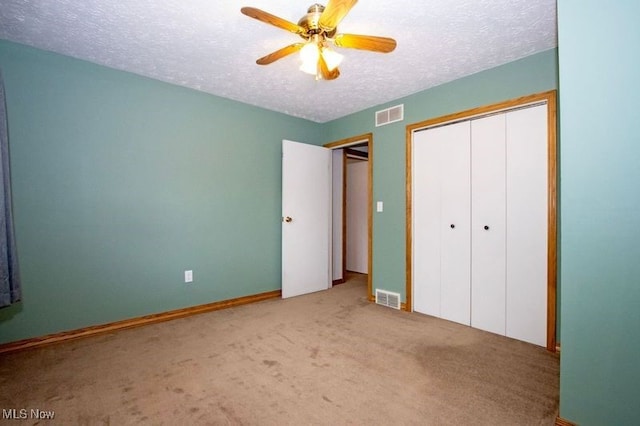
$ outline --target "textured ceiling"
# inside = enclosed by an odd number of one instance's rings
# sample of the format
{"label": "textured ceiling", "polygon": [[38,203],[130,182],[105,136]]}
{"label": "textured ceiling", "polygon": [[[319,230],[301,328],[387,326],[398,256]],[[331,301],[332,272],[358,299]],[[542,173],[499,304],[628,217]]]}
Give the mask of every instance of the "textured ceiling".
{"label": "textured ceiling", "polygon": [[385,36],[395,38],[399,44],[393,53],[384,54],[348,49],[335,49],[345,55],[339,79],[332,81],[315,81],[313,76],[300,72],[298,55],[291,55],[267,66],[256,66],[255,60],[281,47],[301,40],[299,36],[241,15],[241,6],[253,6],[293,22],[301,18],[314,0],[277,1],[273,0],[220,1],[207,0],[0,0],[0,38],[55,52],[318,122],[325,122],[486,69],[555,47],[557,43],[555,0],[431,0],[359,1],[338,27],[339,32]]}

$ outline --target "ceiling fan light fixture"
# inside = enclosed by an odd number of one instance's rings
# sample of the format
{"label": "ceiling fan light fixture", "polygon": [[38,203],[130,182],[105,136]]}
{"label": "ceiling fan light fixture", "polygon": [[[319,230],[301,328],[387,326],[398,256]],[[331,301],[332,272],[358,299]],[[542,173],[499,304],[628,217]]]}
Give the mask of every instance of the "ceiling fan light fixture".
{"label": "ceiling fan light fixture", "polygon": [[331,71],[335,70],[340,64],[344,58],[343,55],[333,50],[326,46],[321,49],[321,53],[327,65],[327,68]]}
{"label": "ceiling fan light fixture", "polygon": [[354,34],[338,33],[337,26],[357,2],[357,0],[328,0],[326,7],[316,3],[311,6],[297,24],[253,7],[242,7],[240,13],[260,21],[288,31],[301,37],[304,41],[288,45],[260,58],[255,62],[259,65],[268,65],[299,50],[301,63],[300,70],[304,72],[315,76],[316,80],[334,80],[340,76],[339,65],[344,57],[330,48],[334,46],[344,48],[350,48],[383,53],[388,53],[396,49],[396,40],[386,37]]}
{"label": "ceiling fan light fixture", "polygon": [[317,75],[318,69],[318,63],[320,52],[318,46],[315,42],[308,42],[300,51],[300,57],[302,61],[300,68],[300,70],[308,74]]}

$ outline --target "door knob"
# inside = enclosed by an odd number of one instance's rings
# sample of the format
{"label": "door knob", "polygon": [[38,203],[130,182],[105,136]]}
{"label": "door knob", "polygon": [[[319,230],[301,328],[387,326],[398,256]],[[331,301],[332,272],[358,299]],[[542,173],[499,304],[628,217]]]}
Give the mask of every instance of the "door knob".
{"label": "door knob", "polygon": [[455,224],[451,224],[450,226],[452,230],[453,229],[455,228]]}
{"label": "door knob", "polygon": [[287,223],[293,222],[292,221],[293,219],[291,217],[287,216],[288,217],[283,217],[283,221]]}
{"label": "door knob", "polygon": [[487,225],[485,225],[484,228],[484,230],[489,230],[489,226]]}

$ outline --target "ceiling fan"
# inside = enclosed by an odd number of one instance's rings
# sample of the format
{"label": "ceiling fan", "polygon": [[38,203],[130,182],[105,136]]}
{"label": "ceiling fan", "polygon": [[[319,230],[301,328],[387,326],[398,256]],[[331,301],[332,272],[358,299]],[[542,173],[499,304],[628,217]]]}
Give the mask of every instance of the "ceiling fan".
{"label": "ceiling fan", "polygon": [[396,46],[396,42],[393,38],[364,35],[337,33],[337,26],[347,14],[358,0],[329,0],[326,7],[320,4],[313,4],[297,24],[281,18],[253,7],[241,7],[241,12],[248,16],[271,25],[284,29],[300,36],[304,41],[286,46],[259,59],[255,62],[260,65],[268,65],[286,56],[299,51],[302,61],[301,70],[314,75],[319,79],[332,80],[337,78],[340,74],[338,68],[342,55],[331,49],[331,45],[343,48],[352,48],[376,52],[387,53],[393,51]]}

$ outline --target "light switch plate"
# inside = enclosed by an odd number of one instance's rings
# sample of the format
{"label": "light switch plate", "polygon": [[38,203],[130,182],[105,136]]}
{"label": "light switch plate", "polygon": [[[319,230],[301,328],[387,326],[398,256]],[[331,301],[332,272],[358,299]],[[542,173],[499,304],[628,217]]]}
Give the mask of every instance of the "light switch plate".
{"label": "light switch plate", "polygon": [[378,212],[383,212],[383,202],[381,201],[377,201],[376,210]]}

